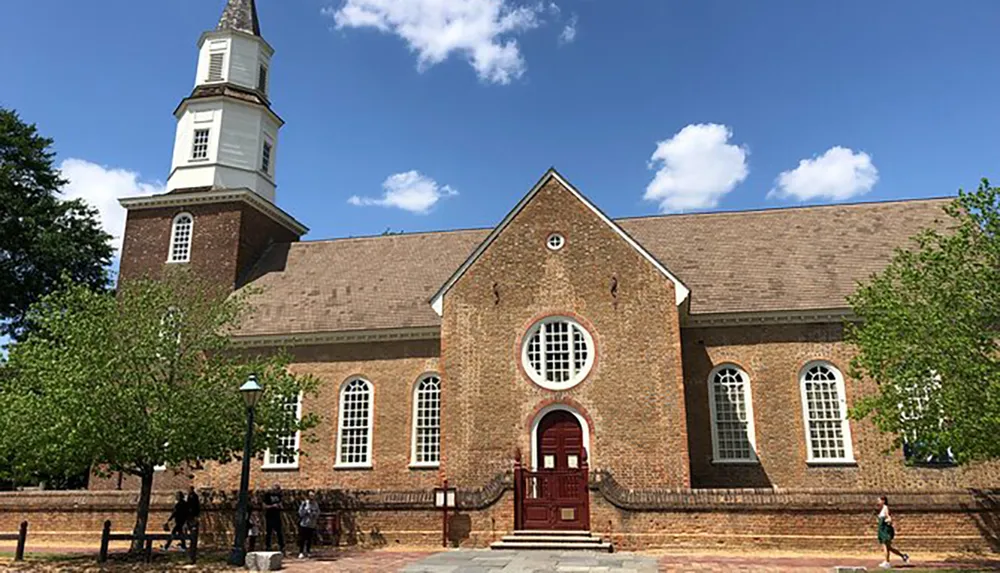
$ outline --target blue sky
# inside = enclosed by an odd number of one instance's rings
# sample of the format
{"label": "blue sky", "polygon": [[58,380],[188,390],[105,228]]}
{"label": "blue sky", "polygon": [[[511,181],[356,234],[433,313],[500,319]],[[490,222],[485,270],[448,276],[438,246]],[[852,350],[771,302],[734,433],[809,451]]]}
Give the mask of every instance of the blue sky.
{"label": "blue sky", "polygon": [[[994,38],[1000,3],[993,0],[923,1],[556,0],[543,3],[497,0],[258,0],[264,37],[278,50],[270,73],[274,109],[286,120],[278,160],[278,204],[312,229],[309,238],[487,226],[497,223],[549,166],[555,166],[612,217],[701,210],[725,210],[947,195],[997,173],[1000,45]],[[216,24],[224,0],[100,1],[36,0],[5,3],[0,21],[0,106],[13,107],[55,141],[60,161],[73,181],[70,195],[86,197],[100,207],[110,230],[121,233],[115,195],[156,192],[168,174],[175,125],[172,110],[193,86],[198,36]],[[442,29],[447,19],[461,26]]]}

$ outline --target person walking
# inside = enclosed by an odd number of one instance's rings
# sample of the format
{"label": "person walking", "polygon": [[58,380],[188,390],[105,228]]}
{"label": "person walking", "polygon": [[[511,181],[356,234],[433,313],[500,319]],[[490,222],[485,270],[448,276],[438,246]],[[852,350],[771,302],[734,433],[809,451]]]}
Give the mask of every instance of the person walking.
{"label": "person walking", "polygon": [[[188,522],[188,505],[183,492],[179,491],[176,494],[176,500],[174,508],[167,521],[164,525],[164,530],[170,530],[170,536],[163,547],[164,551],[168,551],[174,539],[178,539],[181,549],[186,549],[185,528]],[[170,528],[171,520],[174,525]]]}
{"label": "person walking", "polygon": [[187,504],[187,519],[186,528],[188,535],[192,535],[194,531],[198,529],[200,513],[200,499],[194,487],[195,486],[190,486],[186,500]]}
{"label": "person walking", "polygon": [[886,495],[881,495],[878,500],[879,509],[878,518],[878,531],[877,535],[879,543],[884,547],[885,553],[885,560],[880,564],[880,568],[886,569],[890,569],[892,566],[890,562],[891,554],[895,554],[901,558],[905,564],[909,561],[909,555],[900,551],[893,546],[893,542],[895,535],[895,530]]}
{"label": "person walking", "polygon": [[299,523],[299,559],[310,557],[312,544],[320,513],[320,509],[315,497],[315,492],[309,491],[306,499],[302,501],[298,509]]}
{"label": "person walking", "polygon": [[266,492],[263,497],[263,504],[265,516],[265,525],[266,529],[265,540],[265,549],[269,552],[271,549],[272,535],[276,535],[279,550],[284,556],[285,552],[285,543],[281,518],[281,514],[283,503],[280,484],[275,483],[270,491]]}

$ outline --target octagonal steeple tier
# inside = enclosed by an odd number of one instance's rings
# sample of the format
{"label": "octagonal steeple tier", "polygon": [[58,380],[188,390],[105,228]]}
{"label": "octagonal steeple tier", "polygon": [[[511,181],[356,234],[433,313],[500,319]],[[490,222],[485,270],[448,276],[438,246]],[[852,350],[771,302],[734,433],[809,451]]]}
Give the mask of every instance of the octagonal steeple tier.
{"label": "octagonal steeple tier", "polygon": [[270,65],[274,50],[260,35],[260,23],[255,0],[227,0],[217,27],[201,35],[194,90],[174,111],[178,121],[171,171],[167,185],[167,191],[217,189],[249,189],[271,202],[275,201],[278,134],[284,122],[272,111],[269,96]]}

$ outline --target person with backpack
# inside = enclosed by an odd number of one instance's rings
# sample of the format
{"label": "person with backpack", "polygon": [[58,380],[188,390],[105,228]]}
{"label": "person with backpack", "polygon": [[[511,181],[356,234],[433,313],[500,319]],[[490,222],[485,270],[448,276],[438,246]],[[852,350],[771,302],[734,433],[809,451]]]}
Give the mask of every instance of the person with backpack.
{"label": "person with backpack", "polygon": [[315,493],[311,491],[307,493],[307,498],[301,502],[298,510],[299,522],[299,560],[311,556],[311,549],[320,514],[320,509],[315,497]]}
{"label": "person with backpack", "polygon": [[893,546],[893,542],[895,535],[895,530],[888,503],[887,496],[883,495],[878,498],[878,504],[880,509],[878,515],[878,531],[877,535],[879,543],[885,548],[885,560],[880,564],[880,568],[887,569],[892,567],[890,560],[891,554],[895,554],[901,558],[905,564],[909,562],[909,555],[900,551]]}

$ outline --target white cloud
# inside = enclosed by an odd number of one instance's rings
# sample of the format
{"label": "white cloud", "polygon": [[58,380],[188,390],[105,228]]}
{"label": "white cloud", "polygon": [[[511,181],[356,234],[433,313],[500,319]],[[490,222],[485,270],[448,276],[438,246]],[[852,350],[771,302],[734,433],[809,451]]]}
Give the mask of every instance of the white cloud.
{"label": "white cloud", "polygon": [[567,44],[571,43],[575,40],[577,33],[578,16],[573,15],[560,33],[559,40],[561,44]]}
{"label": "white cloud", "polygon": [[323,15],[333,18],[337,29],[352,28],[373,28],[382,32],[399,36],[418,57],[418,68],[422,71],[445,60],[454,53],[464,55],[483,81],[501,84],[507,84],[523,75],[526,65],[514,36],[541,24],[539,16],[546,8],[541,2],[516,7],[508,0],[344,0],[339,9],[327,7],[322,10]]}
{"label": "white cloud", "polygon": [[434,180],[414,170],[389,176],[381,185],[385,191],[382,198],[361,197],[356,195],[349,198],[348,203],[357,206],[371,206],[394,207],[418,214],[426,214],[442,198],[458,195],[457,191],[446,185],[441,186]]}
{"label": "white cloud", "polygon": [[676,212],[716,207],[722,197],[731,191],[746,178],[749,172],[747,158],[749,152],[746,147],[729,143],[733,133],[728,126],[716,124],[690,124],[669,139],[659,142],[649,164],[650,169],[658,170],[645,192],[644,199],[658,202],[662,212]]}
{"label": "white cloud", "polygon": [[866,193],[871,190],[878,180],[878,171],[869,155],[864,152],[856,152],[848,148],[834,146],[820,156],[801,160],[796,169],[782,172],[776,179],[775,186],[768,194],[768,198],[791,198],[801,201],[818,199],[843,200]]}
{"label": "white cloud", "polygon": [[158,182],[142,182],[138,173],[118,168],[109,168],[80,159],[70,158],[63,161],[59,167],[63,177],[69,181],[62,190],[64,199],[82,199],[90,205],[98,210],[101,223],[105,231],[113,237],[112,243],[117,254],[121,251],[126,211],[117,203],[120,197],[150,195],[164,192],[164,186]]}

